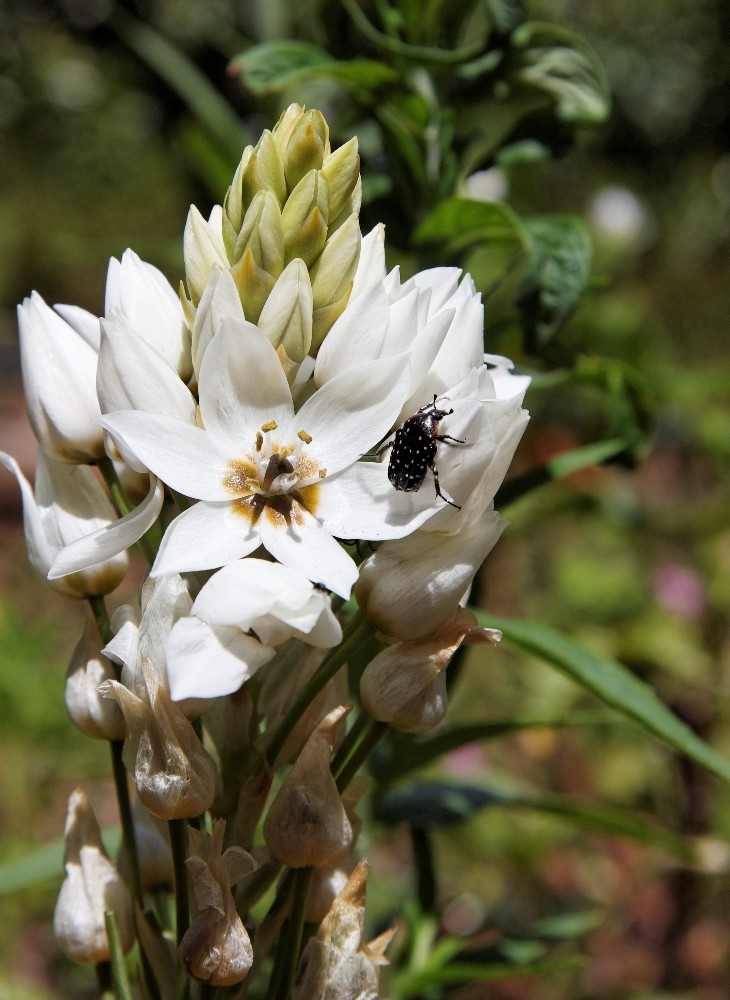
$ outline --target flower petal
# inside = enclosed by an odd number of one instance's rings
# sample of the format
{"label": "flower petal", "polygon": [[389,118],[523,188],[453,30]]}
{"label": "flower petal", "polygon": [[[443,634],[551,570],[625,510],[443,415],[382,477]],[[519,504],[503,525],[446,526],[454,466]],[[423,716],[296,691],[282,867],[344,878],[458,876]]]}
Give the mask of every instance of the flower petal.
{"label": "flower petal", "polygon": [[208,346],[200,370],[200,408],[205,427],[216,440],[225,443],[231,459],[239,454],[243,445],[253,445],[255,435],[262,425],[273,420],[278,424],[287,424],[293,413],[291,394],[281,363],[274,349],[264,334],[251,323],[229,319],[222,321],[219,331]]}
{"label": "flower petal", "polygon": [[356,461],[378,442],[391,427],[409,390],[410,370],[406,354],[391,358],[367,362],[338,375],[311,396],[292,419],[291,430],[292,437],[300,429],[306,430],[313,438],[309,450],[321,468],[325,468],[330,476]]}
{"label": "flower petal", "polygon": [[275,650],[234,627],[211,626],[197,617],[179,619],[172,629],[166,647],[166,658],[170,695],[175,702],[189,698],[210,698],[234,693],[262,665],[274,656]]}
{"label": "flower petal", "polygon": [[214,569],[247,555],[257,548],[261,541],[258,529],[247,520],[234,513],[230,504],[210,504],[202,502],[191,507],[172,522],[163,537],[157,558],[149,575],[156,576],[173,572],[185,572],[206,569]]}
{"label": "flower petal", "polygon": [[123,551],[139,539],[154,523],[160,513],[164,497],[163,485],[153,475],[151,479],[150,490],[145,500],[126,516],[72,542],[59,552],[48,574],[48,579],[55,579],[97,564]]}
{"label": "flower petal", "polygon": [[297,506],[295,524],[285,527],[274,524],[266,517],[260,519],[261,539],[267,550],[284,565],[299,571],[315,583],[320,583],[347,600],[358,575],[357,566],[326,529],[303,507]]}
{"label": "flower petal", "polygon": [[156,474],[169,486],[187,496],[210,501],[231,500],[232,494],[224,485],[230,456],[219,450],[209,434],[195,426],[163,415],[139,411],[126,410],[105,415],[101,421],[102,425],[147,468]]}

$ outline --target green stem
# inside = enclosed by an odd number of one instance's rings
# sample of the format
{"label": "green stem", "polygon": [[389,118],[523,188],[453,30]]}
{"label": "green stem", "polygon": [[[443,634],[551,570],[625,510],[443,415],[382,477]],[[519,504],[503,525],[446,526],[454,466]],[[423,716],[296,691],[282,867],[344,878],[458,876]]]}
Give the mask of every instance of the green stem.
{"label": "green stem", "polygon": [[[277,955],[276,974],[270,982],[268,1000],[289,1000],[297,970],[302,942],[308,896],[314,872],[312,867],[296,869],[293,874],[292,904],[290,916],[281,934]],[[273,984],[275,992],[271,992]]]}
{"label": "green stem", "polygon": [[126,769],[122,760],[123,746],[122,741],[110,741],[113,775],[122,829],[123,842],[129,865],[129,873],[132,891],[141,908],[143,905],[143,893],[140,874],[139,862]]}
{"label": "green stem", "polygon": [[370,630],[370,623],[359,611],[351,621],[340,645],[332,650],[298,694],[287,713],[274,732],[268,744],[266,754],[269,766],[274,767],[276,759],[293,728],[312,700],[357,649]]}
{"label": "green stem", "polygon": [[176,924],[176,937],[178,947],[189,926],[189,911],[188,875],[185,863],[187,852],[187,840],[186,821],[182,819],[168,820],[175,879]]}
{"label": "green stem", "polygon": [[344,790],[360,768],[370,755],[373,749],[389,730],[388,723],[378,721],[372,718],[363,711],[356,720],[342,745],[333,760],[332,771],[336,779],[337,787],[340,792]]}
{"label": "green stem", "polygon": [[[87,600],[97,626],[101,640],[104,645],[108,644],[114,636],[110,623],[110,619],[104,598],[101,596],[88,596]],[[111,664],[117,669],[116,664]]]}

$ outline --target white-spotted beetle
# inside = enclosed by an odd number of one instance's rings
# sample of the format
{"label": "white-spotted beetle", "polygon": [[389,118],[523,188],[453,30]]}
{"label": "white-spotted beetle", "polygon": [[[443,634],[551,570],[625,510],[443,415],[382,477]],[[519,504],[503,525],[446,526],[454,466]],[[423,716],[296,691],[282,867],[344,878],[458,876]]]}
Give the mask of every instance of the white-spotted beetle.
{"label": "white-spotted beetle", "polygon": [[460,506],[443,494],[440,488],[438,473],[435,461],[438,442],[462,444],[467,442],[439,432],[439,421],[455,411],[439,409],[436,405],[437,394],[434,394],[433,401],[420,408],[417,413],[407,419],[396,432],[393,440],[382,447],[377,454],[381,455],[388,447],[392,447],[388,470],[388,478],[397,491],[414,492],[420,489],[430,468],[433,474],[437,496],[460,511]]}

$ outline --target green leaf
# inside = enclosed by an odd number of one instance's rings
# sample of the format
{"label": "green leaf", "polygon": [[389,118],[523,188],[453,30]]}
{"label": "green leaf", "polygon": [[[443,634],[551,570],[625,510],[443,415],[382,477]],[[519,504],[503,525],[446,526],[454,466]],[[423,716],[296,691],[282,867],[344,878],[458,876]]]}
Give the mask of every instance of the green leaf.
{"label": "green leaf", "polygon": [[610,109],[610,93],[603,67],[594,50],[580,35],[548,23],[534,21],[523,24],[511,36],[512,45],[519,53],[519,67],[514,76],[519,83],[544,92],[555,102],[557,116],[567,122],[580,125],[600,124],[607,119]]}
{"label": "green leaf", "polygon": [[373,92],[398,78],[398,73],[390,67],[374,60],[358,59],[343,61],[336,60],[325,51],[309,43],[297,41],[276,41],[253,46],[235,58],[230,65],[231,71],[240,75],[246,87],[254,94],[262,94],[280,91],[294,83],[317,78],[333,80],[349,87]]}
{"label": "green leaf", "polygon": [[[38,849],[31,854],[0,865],[0,896],[27,889],[44,883],[63,879],[63,861],[64,843],[61,838]],[[116,854],[121,840],[121,833],[119,828],[104,831],[105,847],[110,854]]]}
{"label": "green leaf", "polygon": [[108,910],[104,912],[105,926],[110,949],[114,992],[116,1000],[132,1000],[132,994],[124,954],[122,949],[116,917],[113,911]]}
{"label": "green leaf", "polygon": [[447,243],[452,250],[459,250],[477,243],[492,241],[513,246],[516,250],[525,251],[529,249],[528,239],[516,214],[506,205],[500,202],[487,202],[455,197],[446,199],[438,204],[419,225],[414,234],[414,240],[417,245],[438,242]]}
{"label": "green leaf", "polygon": [[434,736],[419,739],[393,731],[389,739],[381,744],[371,763],[373,774],[381,783],[391,782],[415,769],[425,766],[445,754],[469,743],[497,738],[506,734],[534,728],[552,728],[595,724],[603,718],[594,712],[555,719],[509,719],[483,723],[474,723],[441,727]]}
{"label": "green leaf", "polygon": [[550,628],[539,624],[499,617],[472,608],[481,625],[501,629],[504,638],[531,654],[548,662],[672,747],[706,768],[724,780],[730,783],[730,763],[699,737],[661,702],[653,689],[641,681],[619,663],[583,647]]}
{"label": "green leaf", "polygon": [[523,282],[520,298],[528,341],[528,349],[534,350],[535,345],[543,345],[549,341],[576,306],[589,278],[592,253],[592,245],[586,228],[580,219],[563,215],[547,215],[524,218],[522,222],[530,240],[532,251],[532,265]]}
{"label": "green leaf", "polygon": [[428,990],[440,985],[453,985],[485,982],[518,976],[543,976],[578,968],[584,964],[584,960],[578,956],[568,956],[534,961],[526,964],[501,962],[484,964],[465,962],[453,962],[436,970],[429,969],[425,970],[407,971],[398,975],[396,979],[396,995],[402,1000],[406,1000],[428,996]]}
{"label": "green leaf", "polygon": [[581,469],[599,465],[629,450],[636,442],[636,436],[632,434],[632,438],[622,437],[593,443],[559,454],[542,464],[504,482],[495,496],[495,507],[500,508],[515,501],[532,490],[553,481],[560,480]]}
{"label": "green leaf", "polygon": [[523,809],[564,818],[577,828],[610,836],[618,836],[659,847],[685,859],[692,858],[692,846],[682,837],[635,813],[611,807],[578,802],[559,796],[530,794],[452,782],[420,781],[387,793],[378,803],[377,818],[392,825],[403,821],[420,830],[441,828],[467,820],[484,809],[499,807]]}

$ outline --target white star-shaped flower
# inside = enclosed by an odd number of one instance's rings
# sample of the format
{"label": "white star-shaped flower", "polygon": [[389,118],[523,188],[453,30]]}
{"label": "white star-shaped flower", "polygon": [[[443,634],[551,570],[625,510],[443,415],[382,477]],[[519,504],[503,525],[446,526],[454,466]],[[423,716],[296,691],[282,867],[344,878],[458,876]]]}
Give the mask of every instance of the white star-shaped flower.
{"label": "white star-shaped flower", "polygon": [[387,539],[405,536],[434,513],[442,502],[430,492],[400,493],[389,484],[385,463],[359,461],[388,433],[410,391],[410,368],[405,354],[365,362],[335,376],[295,411],[291,391],[275,350],[257,326],[241,320],[225,320],[208,347],[200,369],[199,396],[203,429],[161,414],[127,410],[105,416],[102,422],[115,439],[174,490],[199,501],[174,520],[165,534],[151,575],[217,568],[244,557],[263,545],[278,561],[347,598],[358,570],[335,538]]}

